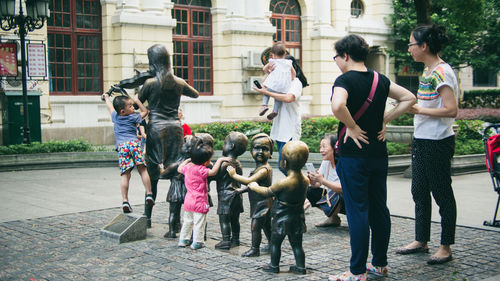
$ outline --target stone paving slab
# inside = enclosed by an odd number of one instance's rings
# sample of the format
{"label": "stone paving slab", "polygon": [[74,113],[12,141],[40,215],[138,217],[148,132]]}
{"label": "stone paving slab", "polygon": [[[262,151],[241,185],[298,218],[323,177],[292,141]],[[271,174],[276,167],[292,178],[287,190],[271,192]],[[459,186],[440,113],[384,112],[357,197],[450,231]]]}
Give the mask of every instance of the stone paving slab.
{"label": "stone paving slab", "polygon": [[[177,239],[166,239],[162,236],[167,230],[166,220],[168,212],[168,203],[158,202],[153,214],[153,228],[149,229],[146,240],[121,244],[113,243],[101,236],[100,229],[121,212],[120,208],[114,208],[32,219],[5,222],[0,224],[0,280],[239,280],[326,280],[329,274],[347,270],[350,255],[349,236],[345,216],[340,228],[316,228],[313,224],[325,218],[320,211],[314,208],[307,211],[306,216],[308,231],[304,236],[304,248],[306,256],[307,275],[295,275],[287,272],[289,266],[294,264],[293,254],[287,241],[283,243],[280,274],[265,273],[258,268],[269,262],[269,254],[254,258],[241,258],[240,254],[248,249],[250,242],[250,221],[246,212],[240,216],[242,246],[226,251],[215,250],[214,246],[221,238],[215,206],[208,214],[207,247],[196,251],[186,248],[177,248]],[[388,255],[390,270],[389,277],[372,280],[481,280],[491,277],[497,280],[500,275],[500,232],[460,226],[456,230],[456,243],[453,247],[454,260],[446,264],[430,266],[425,263],[430,254],[421,254],[402,256],[393,254],[396,248],[412,240],[415,222],[408,218],[392,216],[392,231]],[[433,223],[432,232],[431,252],[437,249],[440,232],[439,224]],[[133,210],[137,213],[142,212],[143,206],[135,205]],[[245,199],[247,211],[249,201]]]}

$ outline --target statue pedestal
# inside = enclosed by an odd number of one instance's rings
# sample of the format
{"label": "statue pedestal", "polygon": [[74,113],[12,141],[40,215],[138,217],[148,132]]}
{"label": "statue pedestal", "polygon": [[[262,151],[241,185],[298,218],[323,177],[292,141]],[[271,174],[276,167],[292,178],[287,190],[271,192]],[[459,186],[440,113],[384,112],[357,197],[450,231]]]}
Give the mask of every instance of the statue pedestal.
{"label": "statue pedestal", "polygon": [[132,213],[130,214],[121,214],[116,217],[107,225],[101,230],[101,235],[106,238],[117,242],[120,244],[122,243],[145,239],[147,230],[146,217],[143,215],[137,215]]}

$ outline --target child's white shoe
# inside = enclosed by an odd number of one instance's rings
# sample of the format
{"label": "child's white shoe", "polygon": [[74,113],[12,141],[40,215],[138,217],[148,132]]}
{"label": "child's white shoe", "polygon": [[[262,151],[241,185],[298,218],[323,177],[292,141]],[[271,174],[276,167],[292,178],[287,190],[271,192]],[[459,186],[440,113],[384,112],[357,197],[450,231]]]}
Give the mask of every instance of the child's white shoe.
{"label": "child's white shoe", "polygon": [[178,244],[178,247],[185,247],[190,245],[190,241],[188,240],[180,240]]}
{"label": "child's white shoe", "polygon": [[190,249],[197,250],[205,247],[204,243],[196,242],[192,243],[190,247],[192,248]]}

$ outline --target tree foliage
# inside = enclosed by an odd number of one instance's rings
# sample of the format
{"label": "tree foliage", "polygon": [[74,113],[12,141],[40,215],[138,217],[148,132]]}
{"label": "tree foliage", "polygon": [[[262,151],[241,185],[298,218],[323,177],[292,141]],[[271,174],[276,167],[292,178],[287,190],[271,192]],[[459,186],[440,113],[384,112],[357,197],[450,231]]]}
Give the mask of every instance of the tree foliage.
{"label": "tree foliage", "polygon": [[475,68],[485,70],[496,71],[500,71],[500,1],[496,0],[487,0],[485,3],[485,11],[484,16],[485,28],[480,33],[476,47],[472,49],[472,58],[470,62]]}
{"label": "tree foliage", "polygon": [[[429,11],[431,24],[440,24],[445,27],[450,40],[441,53],[441,57],[455,68],[466,66],[471,66],[482,69],[495,70],[500,70],[500,5],[498,0],[444,0],[436,1],[398,0],[393,0],[394,12],[392,16],[393,38],[395,42],[395,47],[390,54],[395,58],[397,71],[401,71],[403,67],[409,67],[408,72],[420,72],[423,68],[422,63],[415,63],[407,51],[410,33],[417,25],[417,9],[419,13],[420,22],[425,15],[421,15],[422,11]],[[426,5],[428,3],[429,7],[416,7],[416,5]]]}

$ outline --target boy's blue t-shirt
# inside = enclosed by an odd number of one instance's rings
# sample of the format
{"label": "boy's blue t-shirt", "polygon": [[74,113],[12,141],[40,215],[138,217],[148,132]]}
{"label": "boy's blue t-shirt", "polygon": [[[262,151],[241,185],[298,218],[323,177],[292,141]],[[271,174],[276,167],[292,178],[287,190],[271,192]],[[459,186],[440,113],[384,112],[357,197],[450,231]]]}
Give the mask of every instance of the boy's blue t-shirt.
{"label": "boy's blue t-shirt", "polygon": [[117,146],[122,143],[132,141],[138,139],[137,134],[138,127],[136,126],[142,121],[141,117],[139,113],[129,114],[131,115],[122,116],[118,115],[116,111],[112,111],[112,121],[114,124],[114,130],[116,145]]}

